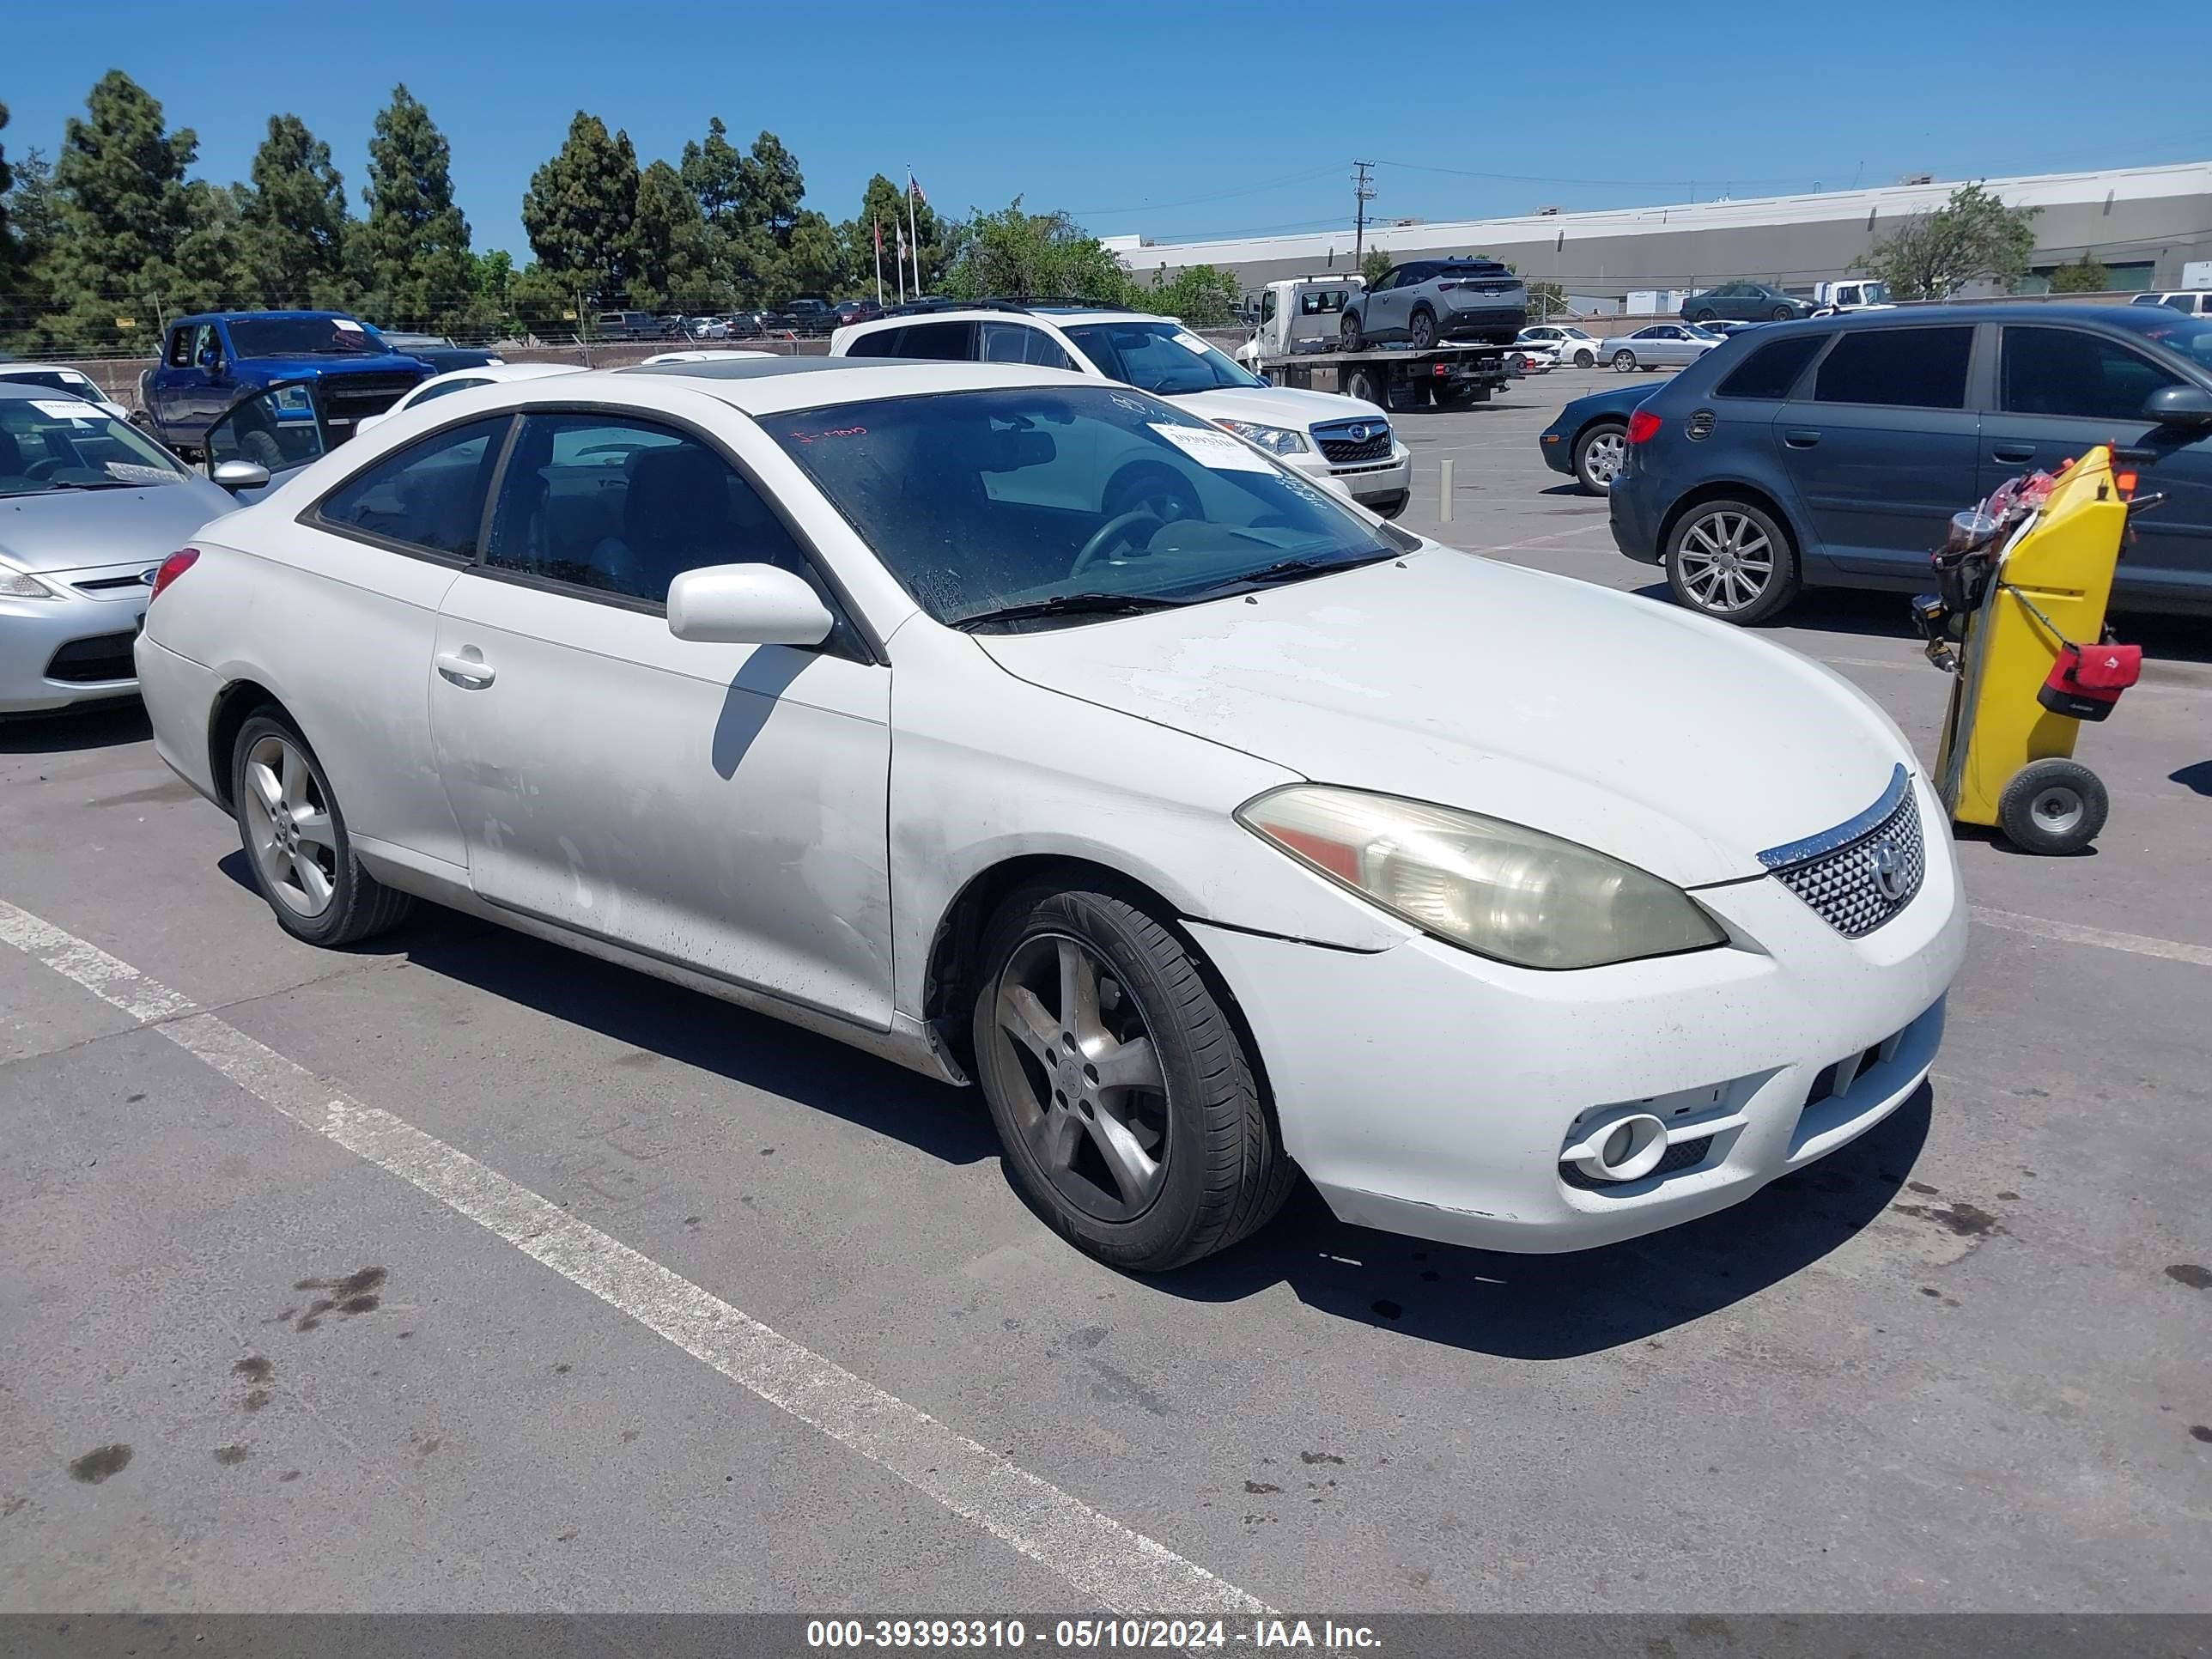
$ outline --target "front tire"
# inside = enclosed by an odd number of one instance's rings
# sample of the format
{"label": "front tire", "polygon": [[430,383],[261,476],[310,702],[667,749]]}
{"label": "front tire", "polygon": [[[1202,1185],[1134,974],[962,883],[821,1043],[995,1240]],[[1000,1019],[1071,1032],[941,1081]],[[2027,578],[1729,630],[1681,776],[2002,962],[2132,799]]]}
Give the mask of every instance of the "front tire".
{"label": "front tire", "polygon": [[1780,612],[1796,596],[1801,586],[1795,550],[1782,526],[1763,508],[1741,500],[1722,499],[1699,502],[1678,518],[1666,541],[1662,560],[1670,587],[1678,602],[1706,616],[1741,626],[1762,622]]}
{"label": "front tire", "polygon": [[1432,349],[1437,342],[1437,323],[1432,313],[1424,309],[1414,312],[1409,325],[1409,342],[1413,350],[1425,352]]}
{"label": "front tire", "polygon": [[405,917],[414,903],[410,896],[384,886],[359,865],[325,772],[303,737],[289,720],[272,710],[252,715],[244,723],[234,744],[231,776],[234,816],[256,884],[285,931],[309,944],[329,948],[349,945],[389,929]]}
{"label": "front tire", "polygon": [[1587,369],[1595,367],[1596,359],[1593,351],[1586,348],[1577,350],[1573,359],[1574,366],[1579,368]]}
{"label": "front tire", "polygon": [[1357,313],[1348,310],[1343,313],[1340,326],[1340,349],[1348,353],[1359,351],[1363,349],[1364,342],[1361,319]]}
{"label": "front tire", "polygon": [[1613,368],[1620,373],[1626,374],[1633,372],[1637,367],[1637,359],[1632,349],[1622,348],[1613,353],[1610,361]]}
{"label": "front tire", "polygon": [[2049,757],[2031,763],[2013,776],[1999,797],[1999,826],[2008,839],[2024,852],[2043,855],[2065,855],[2085,850],[2105,826],[2109,809],[2109,796],[2100,780],[2089,769],[2069,758]]}
{"label": "front tire", "polygon": [[1793,308],[1784,306],[1778,306],[1772,309],[1771,315],[1772,321],[1784,321],[1792,320],[1797,314]]}
{"label": "front tire", "polygon": [[1625,423],[1604,422],[1593,424],[1577,438],[1572,456],[1575,475],[1585,491],[1601,496],[1608,495],[1612,481],[1619,471],[1626,455],[1626,431]]}
{"label": "front tire", "polygon": [[1115,894],[1036,887],[1013,895],[988,929],[981,959],[987,967],[972,1015],[978,1078],[1018,1185],[1055,1230],[1090,1255],[1126,1272],[1164,1272],[1227,1247],[1266,1224],[1286,1198],[1294,1175],[1241,1037],[1188,948],[1158,919]]}

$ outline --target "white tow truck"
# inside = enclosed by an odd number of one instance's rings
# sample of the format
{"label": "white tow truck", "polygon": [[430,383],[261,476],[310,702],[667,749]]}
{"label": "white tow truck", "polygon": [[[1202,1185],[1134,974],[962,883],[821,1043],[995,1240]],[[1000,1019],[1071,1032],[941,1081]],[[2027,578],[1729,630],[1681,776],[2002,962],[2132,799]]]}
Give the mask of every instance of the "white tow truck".
{"label": "white tow truck", "polygon": [[1352,353],[1340,349],[1342,313],[1349,296],[1364,289],[1364,278],[1353,272],[1321,272],[1267,283],[1261,294],[1258,325],[1234,356],[1245,368],[1277,386],[1336,391],[1395,411],[1434,404],[1438,410],[1463,407],[1486,400],[1509,382],[1514,356],[1526,355],[1526,349],[1510,345],[1441,343],[1422,351],[1408,346],[1370,347]]}

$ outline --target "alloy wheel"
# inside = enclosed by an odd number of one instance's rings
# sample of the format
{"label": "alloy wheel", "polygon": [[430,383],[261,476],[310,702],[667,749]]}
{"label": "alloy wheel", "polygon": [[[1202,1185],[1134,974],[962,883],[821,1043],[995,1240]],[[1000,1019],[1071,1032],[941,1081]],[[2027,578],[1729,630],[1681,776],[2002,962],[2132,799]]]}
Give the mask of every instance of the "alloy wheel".
{"label": "alloy wheel", "polygon": [[1747,514],[1724,509],[1705,514],[1691,522],[1676,553],[1676,569],[1682,586],[1701,607],[1715,612],[1735,612],[1747,609],[1763,597],[1774,574],[1775,548],[1768,537]]}
{"label": "alloy wheel", "polygon": [[1007,1074],[1022,1079],[1011,1106],[1018,1130],[1039,1171],[1071,1205],[1101,1221],[1127,1222],[1145,1213],[1158,1198],[1167,1175],[1169,1111],[1166,1078],[1141,1008],[1108,963],[1087,944],[1067,934],[1040,933],[1024,940],[1009,958],[993,993],[994,1023]]}
{"label": "alloy wheel", "polygon": [[269,894],[297,916],[310,921],[327,912],[335,896],[337,869],[337,834],[331,811],[306,757],[295,745],[270,733],[252,744],[246,760],[244,802],[251,848]]}
{"label": "alloy wheel", "polygon": [[1610,429],[1590,438],[1583,450],[1585,482],[1601,491],[1607,490],[1625,460],[1626,441],[1625,429]]}

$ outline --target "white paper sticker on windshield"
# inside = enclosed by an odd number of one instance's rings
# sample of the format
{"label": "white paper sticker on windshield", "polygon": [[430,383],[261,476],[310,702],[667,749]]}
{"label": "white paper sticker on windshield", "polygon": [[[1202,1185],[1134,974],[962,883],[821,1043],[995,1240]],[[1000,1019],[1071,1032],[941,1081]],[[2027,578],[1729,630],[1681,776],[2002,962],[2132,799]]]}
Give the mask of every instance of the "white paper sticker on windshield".
{"label": "white paper sticker on windshield", "polygon": [[356,322],[344,319],[332,319],[332,325],[340,331],[357,333],[363,332],[362,325]]}
{"label": "white paper sticker on windshield", "polygon": [[1179,331],[1170,337],[1176,343],[1194,354],[1202,355],[1209,349],[1206,342],[1188,332]]}
{"label": "white paper sticker on windshield", "polygon": [[52,417],[90,422],[106,419],[104,412],[88,403],[76,399],[31,399],[33,407]]}
{"label": "white paper sticker on windshield", "polygon": [[1214,470],[1270,472],[1275,471],[1263,457],[1240,441],[1224,432],[1152,422],[1151,429],[1202,465]]}

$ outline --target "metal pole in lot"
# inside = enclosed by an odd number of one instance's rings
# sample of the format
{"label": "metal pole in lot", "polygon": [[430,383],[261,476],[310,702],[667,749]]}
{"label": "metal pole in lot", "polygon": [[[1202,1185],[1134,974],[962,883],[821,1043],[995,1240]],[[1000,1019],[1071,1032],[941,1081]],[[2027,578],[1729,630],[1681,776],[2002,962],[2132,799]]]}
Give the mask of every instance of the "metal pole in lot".
{"label": "metal pole in lot", "polygon": [[1437,516],[1440,522],[1449,522],[1452,518],[1455,462],[1448,457],[1441,460],[1440,500]]}

